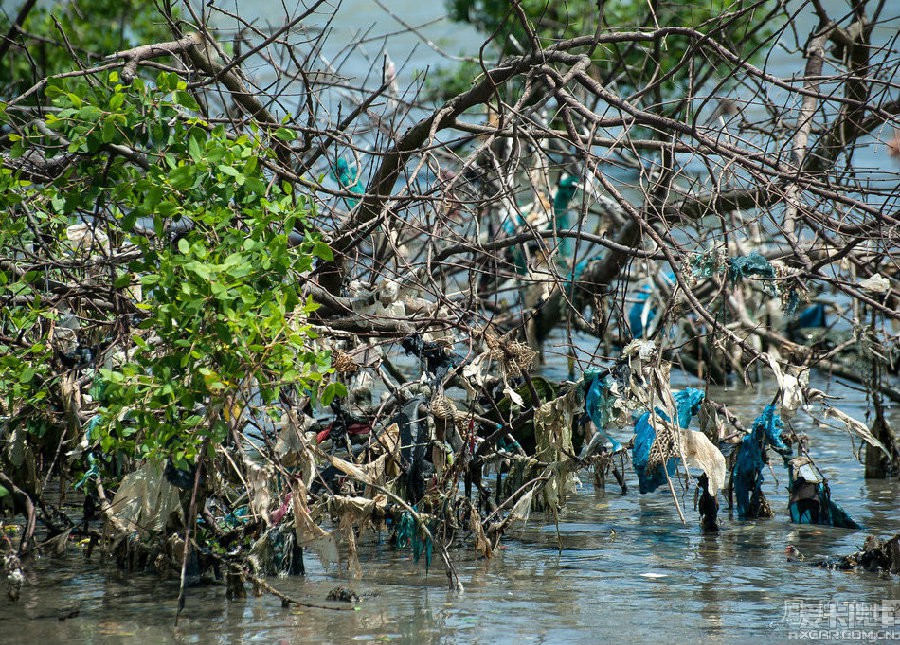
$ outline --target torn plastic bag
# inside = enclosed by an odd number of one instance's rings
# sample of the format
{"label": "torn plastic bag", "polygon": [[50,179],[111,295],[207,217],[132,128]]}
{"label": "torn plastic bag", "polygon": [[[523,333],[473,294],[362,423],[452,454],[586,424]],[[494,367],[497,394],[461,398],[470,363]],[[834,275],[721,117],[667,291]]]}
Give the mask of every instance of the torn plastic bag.
{"label": "torn plastic bag", "polygon": [[405,404],[399,414],[392,419],[392,423],[397,423],[400,430],[400,449],[401,466],[404,472],[402,479],[406,488],[406,498],[413,504],[417,504],[425,494],[426,468],[426,461],[425,456],[429,441],[429,436],[426,417],[418,412],[420,407],[427,401],[422,397],[415,397]]}
{"label": "torn plastic bag", "polygon": [[[88,480],[100,477],[99,466],[99,462],[91,450],[95,440],[95,431],[99,426],[102,419],[101,415],[95,415],[86,423],[84,434],[79,447],[79,451],[86,451],[86,459],[88,467],[84,474],[73,487],[77,490],[86,484]],[[76,453],[73,451],[66,456],[72,456]]]}
{"label": "torn plastic bag", "polygon": [[[342,156],[336,160],[332,175],[341,188],[348,190],[356,195],[362,195],[365,191],[362,180],[362,174],[359,172],[354,172],[347,161]],[[359,198],[345,198],[344,201],[349,210],[353,208],[359,203]]]}
{"label": "torn plastic bag", "polygon": [[453,368],[459,366],[462,362],[461,357],[447,349],[444,344],[432,341],[425,341],[420,334],[413,334],[402,339],[401,345],[407,355],[416,355],[420,360],[425,372],[434,376],[434,381],[440,383],[445,375]]}
{"label": "torn plastic bag", "polygon": [[719,491],[725,487],[727,471],[726,461],[724,456],[715,444],[714,444],[701,432],[682,428],[680,438],[681,443],[680,448],[688,468],[695,468],[703,471],[706,481],[705,488],[710,496],[715,497]]}
{"label": "torn plastic bag", "polygon": [[346,434],[352,437],[368,436],[372,429],[370,423],[360,422],[352,422],[343,426],[338,423],[332,423],[325,427],[325,429],[317,433],[316,438],[316,443],[321,443],[332,438],[331,436],[335,428],[338,427],[341,435]]}
{"label": "torn plastic bag", "polygon": [[807,457],[797,457],[788,463],[789,483],[788,489],[790,494],[788,509],[791,522],[801,524],[814,524],[853,529],[863,528],[856,522],[835,502],[831,498],[831,492],[827,480],[812,460]]}
{"label": "torn plastic bag", "polygon": [[[649,423],[650,413],[649,411],[640,416],[635,426],[636,436],[632,452],[632,459],[634,467],[639,479],[639,492],[643,494],[651,492],[667,481],[666,474],[671,478],[676,474],[678,459],[670,458],[666,463],[666,472],[659,468],[649,468],[650,453],[656,438],[656,429]],[[687,428],[693,416],[698,412],[706,394],[697,388],[686,388],[673,394],[676,405],[676,414],[678,423],[681,428]],[[669,422],[669,417],[661,410],[657,408],[655,413],[665,421]]]}
{"label": "torn plastic bag", "polygon": [[734,495],[737,501],[739,519],[748,519],[771,515],[762,492],[763,470],[766,464],[765,457],[766,446],[770,446],[784,456],[792,456],[792,449],[785,445],[781,437],[783,424],[774,404],[769,404],[754,422],[750,433],[746,435],[741,443],[732,474]]}
{"label": "torn plastic bag", "polygon": [[[661,485],[665,484],[667,480],[665,472],[660,468],[649,470],[648,465],[651,449],[656,437],[656,429],[649,423],[650,413],[649,411],[642,414],[635,425],[636,436],[632,451],[632,461],[639,480],[639,493],[644,494],[654,491]],[[677,459],[673,458],[666,462],[666,469],[670,478],[675,476],[677,465]],[[666,420],[669,418],[661,411],[657,409],[657,414]]]}
{"label": "torn plastic bag", "polygon": [[298,544],[294,529],[284,525],[279,525],[267,529],[252,545],[247,559],[256,574],[265,576],[278,575],[302,575],[304,571],[302,552],[301,548]]}
{"label": "torn plastic bag", "polygon": [[[431,565],[433,549],[433,544],[429,536],[420,530],[416,520],[412,513],[408,511],[404,511],[401,516],[398,527],[396,537],[396,545],[398,549],[412,548],[415,563],[419,562],[424,553],[426,573]],[[413,511],[418,511],[417,506],[412,506]]]}
{"label": "torn plastic bag", "polygon": [[676,415],[680,428],[687,428],[690,424],[691,419],[697,415],[705,398],[705,392],[697,388],[688,387],[673,393],[673,397],[676,405]]}
{"label": "torn plastic bag", "polygon": [[166,529],[171,514],[177,514],[181,519],[182,511],[178,490],[165,478],[163,462],[149,461],[138,470],[124,477],[108,511],[115,516],[119,525],[138,533],[142,540],[159,535]]}
{"label": "torn plastic bag", "polygon": [[[542,405],[534,414],[534,428],[536,445],[534,457],[545,464],[550,464],[548,468],[549,477],[536,500],[535,510],[549,510],[555,519],[559,508],[563,506],[572,486],[573,478],[572,468],[568,461],[568,456],[574,453],[572,438],[572,420],[581,406],[581,392],[576,386],[564,395]],[[534,476],[533,472],[528,476]]]}
{"label": "torn plastic bag", "polygon": [[608,384],[595,373],[585,395],[585,412],[594,424],[596,431],[609,441],[612,445],[612,452],[618,452],[622,447],[621,442],[606,434],[606,427],[609,422],[611,414],[610,410],[616,398],[610,395]]}
{"label": "torn plastic bag", "polygon": [[638,339],[642,338],[645,330],[656,317],[656,307],[652,306],[650,298],[653,288],[649,285],[644,285],[641,289],[637,296],[637,300],[630,309],[628,315],[629,327],[633,338]]}
{"label": "torn plastic bag", "polygon": [[862,439],[874,447],[879,449],[890,459],[892,454],[883,443],[876,439],[869,427],[836,408],[830,406],[826,406],[824,412],[825,418],[834,418],[843,423],[849,433],[858,435]]}
{"label": "torn plastic bag", "polygon": [[825,305],[821,303],[817,303],[803,310],[798,317],[798,326],[801,328],[822,328],[826,327]]}
{"label": "torn plastic bag", "polygon": [[[631,306],[628,316],[629,326],[633,339],[641,339],[647,334],[652,334],[656,327],[652,324],[657,314],[657,308],[653,301],[659,299],[652,297],[656,288],[651,277],[640,289],[636,297],[637,301]],[[671,271],[662,275],[661,279],[671,287],[676,284],[676,277]]]}

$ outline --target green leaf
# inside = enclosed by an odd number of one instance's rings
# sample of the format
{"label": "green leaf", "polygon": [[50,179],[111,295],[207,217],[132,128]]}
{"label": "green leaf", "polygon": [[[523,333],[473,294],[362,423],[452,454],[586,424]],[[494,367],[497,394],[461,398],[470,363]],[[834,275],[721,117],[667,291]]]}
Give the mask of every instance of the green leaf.
{"label": "green leaf", "polygon": [[195,169],[191,166],[184,165],[173,169],[169,174],[169,180],[173,187],[177,189],[186,189],[192,187]]}
{"label": "green leaf", "polygon": [[93,105],[87,105],[79,110],[79,118],[85,121],[92,122],[98,121],[102,113],[100,109]]}
{"label": "green leaf", "polygon": [[177,103],[191,111],[199,111],[200,107],[194,98],[187,92],[182,90],[177,90],[174,95]]}
{"label": "green leaf", "polygon": [[191,261],[184,264],[185,269],[194,273],[204,280],[209,280],[211,273],[211,268],[209,265],[196,261]]}
{"label": "green leaf", "polygon": [[35,374],[35,370],[30,367],[26,367],[21,373],[19,377],[19,383],[26,384],[31,382]]}
{"label": "green leaf", "polygon": [[313,250],[313,254],[317,257],[327,262],[333,261],[334,257],[332,249],[325,243],[321,241],[316,241]]}
{"label": "green leaf", "polygon": [[190,244],[185,238],[181,238],[178,242],[178,248],[180,252],[184,255],[188,255],[190,252]]}
{"label": "green leaf", "polygon": [[118,92],[113,94],[110,98],[109,103],[110,111],[116,112],[120,109],[124,102],[125,97],[123,93]]}
{"label": "green leaf", "polygon": [[196,163],[200,163],[203,158],[202,152],[200,148],[200,144],[195,137],[189,137],[189,153],[192,158]]}
{"label": "green leaf", "polygon": [[280,140],[289,142],[295,140],[297,136],[296,132],[292,130],[285,128],[280,128],[274,132],[274,136]]}
{"label": "green leaf", "polygon": [[103,143],[109,143],[115,140],[118,134],[114,117],[109,117],[104,120],[101,136]]}
{"label": "green leaf", "polygon": [[323,405],[328,406],[332,403],[335,398],[345,397],[347,394],[347,390],[345,386],[338,382],[331,382],[324,389],[321,400]]}

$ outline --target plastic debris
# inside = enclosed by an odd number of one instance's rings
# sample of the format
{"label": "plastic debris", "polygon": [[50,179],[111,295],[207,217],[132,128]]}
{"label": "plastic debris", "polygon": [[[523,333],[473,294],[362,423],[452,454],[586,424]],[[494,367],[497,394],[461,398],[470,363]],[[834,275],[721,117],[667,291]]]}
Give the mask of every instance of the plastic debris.
{"label": "plastic debris", "polygon": [[712,248],[702,253],[695,253],[691,261],[691,269],[693,277],[698,278],[709,278],[726,270],[728,263],[727,257],[720,249]]}
{"label": "plastic debris", "polygon": [[798,326],[801,328],[823,328],[827,326],[826,321],[825,305],[821,303],[817,303],[805,309],[801,312],[798,318]]}
{"label": "plastic debris", "polygon": [[[423,554],[425,558],[426,573],[430,567],[432,559],[433,545],[432,541],[427,534],[423,535],[424,531],[419,530],[415,517],[408,511],[404,511],[401,517],[397,531],[396,545],[398,549],[402,549],[411,548],[414,560],[418,564]],[[412,510],[418,510],[414,505]]]}
{"label": "plastic debris", "polygon": [[770,446],[784,456],[792,456],[792,449],[785,444],[782,439],[783,424],[774,404],[769,404],[754,422],[750,433],[746,435],[740,445],[734,469],[732,473],[734,494],[737,502],[738,514],[741,519],[748,519],[771,516],[771,512],[762,493],[763,471],[766,464],[765,455],[766,448]]}
{"label": "plastic debris", "polygon": [[[667,482],[667,477],[673,477],[677,469],[678,459],[674,457],[667,459],[665,472],[660,468],[651,466],[650,461],[651,451],[657,437],[657,430],[650,422],[650,411],[640,416],[635,426],[636,436],[632,452],[632,460],[639,479],[639,492],[643,494],[651,492]],[[673,394],[676,405],[676,416],[680,428],[687,428],[692,418],[699,410],[705,395],[703,391],[695,388],[686,388]],[[708,451],[693,434],[682,433],[682,438],[687,438],[692,450],[690,458],[686,453],[685,459],[706,470],[701,464],[711,464]],[[657,408],[656,415],[666,423],[671,419],[661,410]],[[720,479],[724,480],[724,473]]]}
{"label": "plastic debris", "polygon": [[[648,278],[641,287],[636,296],[636,301],[629,310],[628,316],[629,328],[634,339],[639,339],[654,332],[656,327],[655,322],[657,314],[657,306],[659,298],[657,294],[657,290],[653,279]],[[659,275],[659,279],[671,288],[678,284],[674,272],[667,272]]]}
{"label": "plastic debris", "polygon": [[3,563],[3,570],[7,577],[7,594],[10,601],[15,602],[19,600],[21,589],[25,583],[26,579],[21,567],[21,563],[18,557],[14,553],[10,553],[4,556]]}
{"label": "plastic debris", "polygon": [[[357,195],[361,195],[365,193],[365,188],[362,182],[362,177],[360,172],[354,172],[347,161],[342,156],[336,160],[332,175],[341,187]],[[344,198],[344,201],[348,208],[352,209],[361,201],[357,198]]]}
{"label": "plastic debris", "polygon": [[[650,413],[649,411],[641,415],[635,425],[635,432],[636,436],[632,451],[632,459],[639,481],[639,493],[645,494],[655,490],[667,481],[666,472],[670,478],[675,476],[678,461],[673,457],[666,462],[666,471],[659,468],[652,469],[648,467],[651,449],[657,437],[656,429],[649,423]],[[668,417],[661,411],[657,409],[657,415],[668,422]]]}
{"label": "plastic debris", "polygon": [[595,373],[590,381],[590,385],[585,395],[585,411],[599,433],[612,444],[612,451],[617,452],[622,449],[621,442],[605,433],[611,417],[611,410],[616,398],[609,393],[609,385]]}
{"label": "plastic debris", "polygon": [[776,275],[776,271],[774,266],[760,254],[756,252],[752,252],[745,256],[728,259],[728,277],[733,287],[740,281],[753,276],[764,279],[764,290],[770,295],[776,295],[776,289],[774,282]]}
{"label": "plastic debris", "polygon": [[790,496],[788,510],[791,522],[801,524],[814,524],[853,529],[863,528],[856,522],[835,502],[831,498],[831,492],[827,480],[810,457],[798,457],[788,462]]}
{"label": "plastic debris", "polygon": [[530,517],[534,488],[533,488],[521,496],[519,500],[514,504],[509,515],[515,520],[523,523],[527,523]]}
{"label": "plastic debris", "polygon": [[834,418],[843,423],[850,434],[854,433],[869,444],[880,449],[890,460],[892,454],[883,443],[876,439],[867,426],[838,409],[830,406],[825,408],[824,415],[827,418]]}
{"label": "plastic debris", "polygon": [[678,422],[681,428],[687,428],[690,424],[691,418],[698,413],[705,398],[705,392],[697,388],[688,387],[678,391],[674,392],[673,397],[676,404],[676,414]]}
{"label": "plastic debris", "polygon": [[784,315],[791,316],[795,315],[800,304],[801,299],[800,294],[797,288],[791,287],[783,295],[783,301]]}
{"label": "plastic debris", "polygon": [[837,558],[827,558],[819,562],[818,566],[831,569],[851,570],[860,567],[872,572],[900,574],[900,534],[895,534],[892,538],[883,541],[874,535],[869,535],[865,540],[863,547],[855,553]]}
{"label": "plastic debris", "polygon": [[126,529],[137,533],[143,539],[162,533],[167,525],[171,514],[183,515],[177,488],[167,481],[164,472],[165,468],[162,462],[149,461],[136,471],[124,477],[112,502],[109,510],[116,518],[118,524]]}
{"label": "plastic debris", "polygon": [[295,532],[284,525],[269,528],[252,545],[247,559],[255,573],[259,575],[280,575],[287,574],[298,575],[302,573],[302,552],[297,544]]}
{"label": "plastic debris", "polygon": [[[566,230],[570,227],[569,214],[569,204],[573,198],[579,185],[577,177],[566,174],[561,177],[553,198],[552,206],[556,229],[560,231]],[[573,240],[569,238],[562,238],[559,243],[559,263],[564,264],[572,255]]]}
{"label": "plastic debris", "polygon": [[696,468],[703,471],[707,479],[704,487],[714,499],[718,492],[723,489],[725,485],[727,467],[725,458],[717,447],[702,433],[697,431],[682,429],[681,436],[681,449],[684,456],[686,465],[690,468]]}
{"label": "plastic debris", "polygon": [[858,285],[861,289],[875,293],[881,294],[888,293],[891,288],[891,281],[877,273],[869,278],[859,282]]}
{"label": "plastic debris", "polygon": [[420,414],[420,406],[426,402],[423,397],[415,397],[405,404],[399,414],[395,416],[393,420],[400,428],[400,446],[401,465],[404,474],[402,480],[406,490],[406,497],[412,504],[416,504],[423,498],[425,490],[426,468],[425,454],[428,443],[428,429],[425,416]]}
{"label": "plastic debris", "polygon": [[451,369],[460,365],[462,361],[460,357],[451,351],[442,343],[431,341],[425,341],[420,334],[413,334],[402,339],[401,344],[406,354],[417,356],[422,363],[425,372],[433,375],[434,382],[439,383]]}
{"label": "plastic debris", "polygon": [[572,420],[575,410],[580,407],[580,393],[577,387],[571,389],[568,393],[542,405],[534,414],[534,429],[536,446],[535,458],[549,465],[550,477],[542,489],[540,497],[540,510],[547,509],[556,517],[558,509],[562,507],[570,490],[574,468],[568,465],[568,456],[573,454],[572,431]]}
{"label": "plastic debris", "polygon": [[656,316],[656,308],[652,303],[651,299],[652,287],[645,284],[637,295],[637,300],[630,309],[628,315],[629,327],[633,338],[638,339],[642,338],[646,329]]}
{"label": "plastic debris", "polygon": [[94,254],[93,257],[100,257],[102,251],[102,255],[110,255],[110,250],[109,239],[105,232],[99,229],[98,223],[90,224],[83,223],[71,225],[66,228],[66,237],[74,251],[89,251]]}
{"label": "plastic debris", "polygon": [[782,370],[776,359],[769,352],[765,355],[776,378],[779,388],[779,397],[781,404],[781,415],[786,420],[791,419],[799,408],[806,403],[805,393],[809,388],[809,368],[800,368],[788,365],[786,370]]}
{"label": "plastic debris", "polygon": [[95,415],[86,423],[84,434],[79,447],[80,451],[86,451],[86,460],[88,464],[87,470],[74,487],[77,490],[86,484],[91,478],[99,478],[100,474],[99,467],[99,463],[96,457],[90,449],[95,440],[94,432],[99,426],[102,419],[100,415]]}
{"label": "plastic debris", "polygon": [[332,602],[338,602],[355,603],[360,602],[360,597],[350,588],[339,585],[331,589],[327,595],[326,600]]}

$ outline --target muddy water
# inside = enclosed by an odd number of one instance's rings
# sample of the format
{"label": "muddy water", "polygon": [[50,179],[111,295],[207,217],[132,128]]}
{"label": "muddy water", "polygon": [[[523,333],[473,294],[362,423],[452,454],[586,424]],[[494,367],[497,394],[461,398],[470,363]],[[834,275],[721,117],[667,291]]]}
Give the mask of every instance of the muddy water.
{"label": "muddy water", "polygon": [[[794,543],[810,560],[854,551],[870,531],[883,536],[900,531],[897,482],[864,481],[861,466],[851,458],[851,442],[843,431],[817,427],[801,414],[798,428],[812,435],[811,452],[831,483],[834,498],[869,532],[793,525],[786,521],[786,474],[775,461],[776,482],[769,474],[764,489],[778,517],[759,522],[740,522],[722,513],[723,530],[717,535],[700,534],[689,495],[684,501],[689,525],[681,525],[667,492],[638,496],[633,472],[627,472],[632,491],[624,497],[613,484],[605,492],[594,489],[589,477],[565,510],[558,530],[538,516],[503,540],[503,549],[490,561],[476,560],[467,552],[454,553],[465,592],[450,594],[439,562],[426,575],[423,565],[371,538],[362,547],[363,580],[351,582],[307,557],[308,577],[270,581],[291,596],[321,602],[335,584],[349,584],[364,598],[357,611],[283,608],[277,599],[262,596],[229,603],[221,587],[191,588],[181,622],[173,627],[178,583],[140,575],[122,575],[112,567],[85,562],[75,546],[64,559],[42,559],[29,567],[29,582],[16,605],[0,596],[0,645],[74,643],[302,643],[367,641],[496,643],[691,642],[779,642],[798,626],[784,619],[787,601],[834,602],[836,620],[848,619],[845,603],[877,603],[900,599],[900,582],[865,573],[831,571],[785,560],[783,548]],[[758,389],[712,390],[709,396],[730,405],[746,424],[773,398],[773,384]],[[865,419],[864,395],[834,383],[829,392],[842,396],[841,407],[856,418]],[[556,358],[548,376],[565,379],[564,362]],[[429,14],[428,3],[403,2],[410,9]],[[900,410],[891,411],[893,425],[900,428]],[[453,27],[460,34],[474,42],[471,32]]]}
{"label": "muddy water", "polygon": [[[837,620],[847,619],[847,605],[900,600],[900,579],[885,579],[871,573],[831,571],[801,563],[787,563],[782,549],[794,543],[810,560],[854,551],[869,532],[788,524],[786,517],[786,474],[773,459],[777,483],[769,473],[764,489],[778,517],[765,521],[742,522],[722,514],[723,530],[717,535],[701,535],[689,495],[684,500],[689,525],[682,527],[667,492],[639,496],[632,471],[627,476],[634,490],[623,497],[615,485],[596,491],[585,472],[584,485],[566,508],[558,531],[539,516],[506,538],[499,553],[491,561],[477,560],[468,552],[455,553],[465,591],[461,594],[448,593],[442,568],[436,560],[429,573],[406,552],[396,552],[370,534],[362,550],[363,580],[348,581],[334,568],[326,570],[309,557],[307,578],[274,579],[271,583],[295,597],[321,602],[335,584],[349,584],[363,599],[355,612],[281,607],[277,598],[252,596],[243,601],[227,602],[223,587],[191,588],[181,623],[173,627],[178,583],[140,575],[123,576],[112,567],[86,566],[74,546],[64,559],[43,559],[31,566],[31,580],[17,605],[0,599],[0,643],[241,643],[387,641],[415,643],[449,642],[536,643],[663,640],[667,643],[782,641],[798,626],[785,620],[787,601],[835,602]],[[835,499],[870,531],[884,536],[900,530],[896,482],[864,481],[861,467],[850,456],[850,442],[844,431],[816,427],[801,415],[799,429],[810,434],[812,453],[830,481]],[[727,402],[747,422],[771,399],[770,387],[710,392],[711,397]],[[844,397],[843,408],[863,419],[861,394],[835,383],[830,392]],[[900,426],[900,414],[893,410],[893,422]]]}

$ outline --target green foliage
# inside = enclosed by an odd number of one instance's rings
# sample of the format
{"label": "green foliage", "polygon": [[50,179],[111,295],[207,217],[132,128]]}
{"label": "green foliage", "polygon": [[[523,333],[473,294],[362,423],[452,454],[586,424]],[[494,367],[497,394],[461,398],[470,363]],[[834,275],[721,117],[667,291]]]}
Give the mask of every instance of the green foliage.
{"label": "green foliage", "polygon": [[[692,27],[711,36],[738,55],[752,55],[769,34],[765,5],[744,0],[705,0],[701,2],[663,2],[649,3],[644,0],[626,0],[599,3],[594,0],[570,0],[560,3],[547,0],[522,0],[520,5],[543,47],[560,40],[595,33],[601,23],[601,33],[613,30],[648,30],[661,26]],[[606,83],[613,83],[621,92],[643,89],[653,76],[669,74],[691,56],[692,41],[682,36],[671,35],[662,40],[658,49],[650,45],[636,46],[632,43],[601,45],[592,54],[592,75]],[[504,0],[446,0],[451,19],[471,24],[488,37],[501,56],[523,54],[531,49],[529,36],[510,3]],[[481,73],[479,66],[469,63],[452,72],[441,72],[439,81],[447,96],[464,89],[468,81]],[[663,83],[664,94],[678,96],[688,81],[688,70],[686,66]],[[727,68],[715,70],[721,75],[727,74]]]}
{"label": "green foliage", "polygon": [[[37,4],[29,13],[23,27],[24,34],[16,40],[25,44],[27,55],[15,45],[0,67],[0,96],[15,96],[44,77],[73,70],[72,56],[64,44],[57,23],[65,30],[65,35],[83,65],[90,66],[99,64],[102,58],[117,51],[143,43],[161,42],[172,39],[169,31],[153,3],[145,0],[69,0]],[[18,7],[0,14],[0,33],[6,34],[18,11]]]}
{"label": "green foliage", "polygon": [[[65,142],[62,152],[75,155],[74,163],[54,180],[35,185],[4,169],[0,175],[0,209],[27,217],[9,216],[0,231],[0,257],[8,260],[0,273],[0,295],[12,303],[0,321],[0,383],[6,410],[21,420],[59,418],[60,400],[40,403],[55,391],[61,372],[59,347],[53,347],[48,332],[64,303],[93,324],[78,331],[80,345],[92,342],[119,348],[95,374],[103,384],[99,442],[104,453],[172,458],[179,468],[194,460],[203,441],[221,442],[229,424],[250,398],[264,407],[277,401],[282,387],[294,388],[331,398],[343,392],[328,382],[330,353],[316,349],[306,318],[317,306],[299,290],[316,259],[332,259],[331,249],[306,223],[314,205],[275,180],[266,163],[276,155],[258,131],[235,135],[202,120],[184,82],[175,75],[161,72],[152,84],[138,79],[124,87],[114,72],[92,85],[76,80],[51,82],[45,92],[54,110],[47,114],[45,131],[31,126],[13,142],[12,157]],[[65,299],[46,301],[50,282],[73,284]],[[93,243],[70,241],[73,226],[89,229]],[[292,231],[303,236],[300,244],[289,244]],[[110,307],[97,306],[96,298],[110,302]],[[38,264],[42,269],[16,271]]]}

